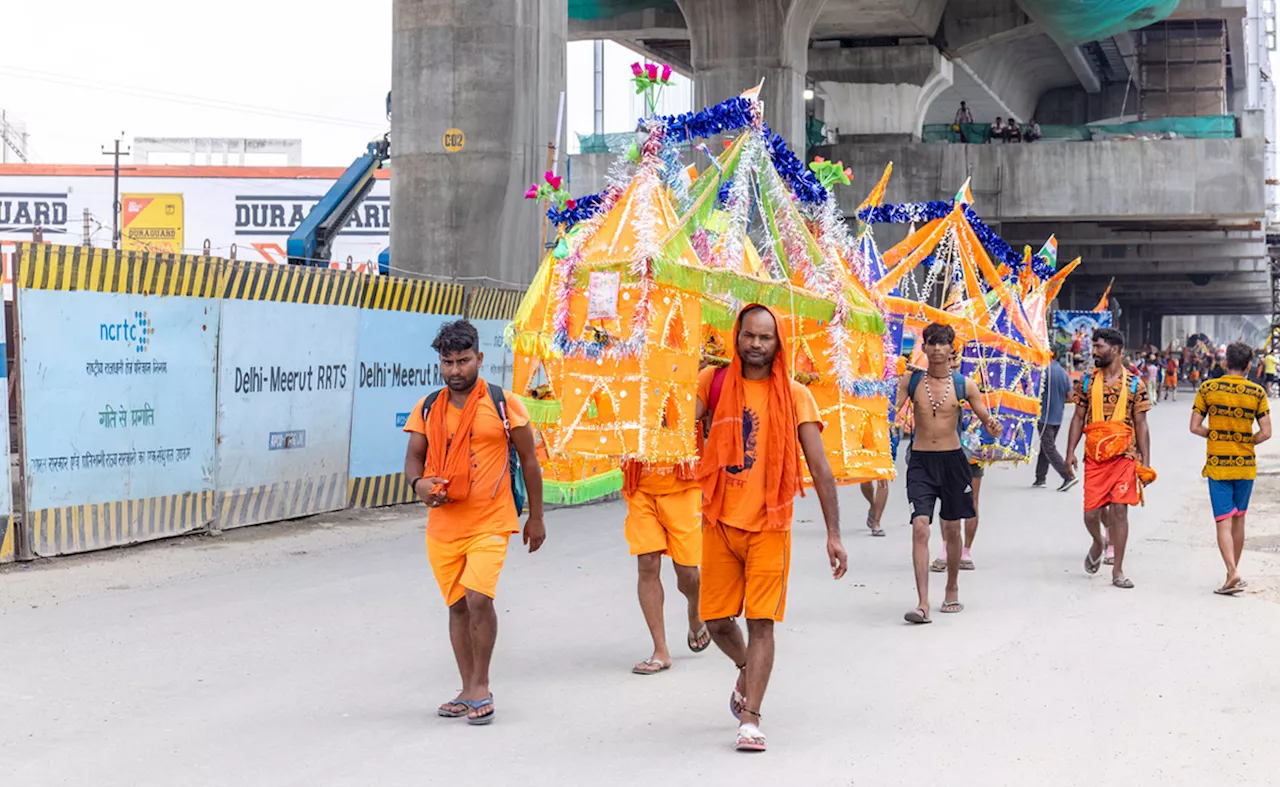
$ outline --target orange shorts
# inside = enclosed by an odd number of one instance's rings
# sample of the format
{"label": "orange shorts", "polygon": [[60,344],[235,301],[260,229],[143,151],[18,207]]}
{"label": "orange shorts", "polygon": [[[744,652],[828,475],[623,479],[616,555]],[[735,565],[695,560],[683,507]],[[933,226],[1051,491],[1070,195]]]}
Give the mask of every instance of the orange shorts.
{"label": "orange shorts", "polygon": [[702,555],[701,506],[701,489],[696,486],[676,493],[656,495],[638,491],[627,497],[627,511],[624,533],[632,555],[659,553],[667,554],[675,563],[685,566],[699,566]]}
{"label": "orange shorts", "polygon": [[744,613],[748,619],[765,619],[781,622],[784,616],[790,557],[791,529],[750,532],[719,523],[704,522],[700,599],[700,617],[704,620],[734,618]]}
{"label": "orange shorts", "polygon": [[1139,505],[1140,499],[1136,460],[1123,456],[1104,462],[1098,462],[1086,457],[1084,465],[1084,511],[1090,511],[1099,509],[1109,504]]}
{"label": "orange shorts", "polygon": [[464,597],[466,589],[494,598],[499,577],[507,550],[509,534],[483,534],[453,541],[442,541],[426,536],[427,553],[434,574],[447,605],[452,606]]}

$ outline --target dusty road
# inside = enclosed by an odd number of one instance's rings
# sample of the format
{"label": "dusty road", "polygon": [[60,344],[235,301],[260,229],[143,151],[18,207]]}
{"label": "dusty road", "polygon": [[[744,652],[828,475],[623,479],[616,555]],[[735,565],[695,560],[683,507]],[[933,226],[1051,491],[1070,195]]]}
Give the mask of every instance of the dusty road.
{"label": "dusty road", "polygon": [[[488,729],[436,718],[433,709],[459,685],[444,630],[446,616],[423,554],[421,510],[350,514],[0,571],[0,784],[16,785],[309,787],[478,784],[651,786],[757,784],[872,785],[1274,785],[1280,756],[1280,555],[1251,549],[1241,566],[1253,589],[1237,599],[1209,593],[1222,580],[1200,468],[1204,444],[1186,432],[1188,401],[1153,412],[1153,448],[1161,478],[1133,519],[1129,592],[1084,574],[1080,494],[1030,489],[1030,467],[989,471],[973,572],[961,574],[963,614],[936,615],[942,580],[935,576],[935,624],[915,629],[901,622],[914,600],[902,482],[894,485],[884,540],[867,537],[862,499],[855,488],[841,490],[851,570],[841,583],[828,577],[815,496],[799,503],[788,617],[778,632],[779,656],[763,715],[772,750],[756,757],[731,751],[735,725],[725,706],[733,668],[715,649],[696,656],[679,648],[673,670],[655,677],[633,677],[628,668],[648,653],[617,503],[551,513],[547,546],[537,555],[512,553],[500,587],[500,633],[493,674],[500,719]],[[1252,523],[1258,546],[1280,549],[1280,482],[1269,474],[1258,481]],[[682,641],[678,595],[668,568],[668,621],[673,643]],[[1264,450],[1264,469],[1280,470],[1280,449]]]}

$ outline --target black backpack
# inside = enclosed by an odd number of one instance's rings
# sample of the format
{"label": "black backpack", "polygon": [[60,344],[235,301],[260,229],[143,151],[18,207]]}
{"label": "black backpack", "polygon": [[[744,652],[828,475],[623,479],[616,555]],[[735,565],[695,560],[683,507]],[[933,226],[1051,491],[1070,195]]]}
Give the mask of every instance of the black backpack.
{"label": "black backpack", "polygon": [[[510,435],[510,424],[506,410],[505,394],[500,386],[487,382],[488,393],[502,421],[507,440],[507,459],[506,468],[510,476],[511,488],[517,515],[522,515],[527,497],[527,490],[521,469],[520,459]],[[433,391],[425,398],[421,415],[424,422],[426,422],[430,411],[435,402],[444,389]]]}

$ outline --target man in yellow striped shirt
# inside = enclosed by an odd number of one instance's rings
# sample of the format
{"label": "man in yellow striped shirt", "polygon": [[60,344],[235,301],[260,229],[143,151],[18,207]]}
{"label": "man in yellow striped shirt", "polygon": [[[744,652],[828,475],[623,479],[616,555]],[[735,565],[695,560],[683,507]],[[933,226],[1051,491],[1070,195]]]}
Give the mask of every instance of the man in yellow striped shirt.
{"label": "man in yellow striped shirt", "polygon": [[[1202,474],[1207,478],[1220,551],[1227,570],[1226,582],[1215,593],[1228,596],[1241,592],[1245,584],[1237,572],[1243,549],[1245,518],[1256,474],[1255,446],[1272,437],[1267,391],[1246,377],[1253,358],[1253,351],[1247,344],[1236,342],[1226,349],[1226,375],[1201,384],[1194,402],[1190,425],[1191,432],[1207,439],[1207,460]],[[1257,433],[1252,432],[1255,420],[1259,426]]]}

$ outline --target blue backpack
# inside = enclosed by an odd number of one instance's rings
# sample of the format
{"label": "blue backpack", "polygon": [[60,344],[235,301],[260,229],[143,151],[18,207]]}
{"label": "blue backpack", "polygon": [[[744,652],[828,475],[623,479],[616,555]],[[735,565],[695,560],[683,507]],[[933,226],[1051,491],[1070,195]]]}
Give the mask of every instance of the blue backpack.
{"label": "blue backpack", "polygon": [[[506,468],[509,473],[511,488],[516,510],[517,516],[523,513],[528,494],[521,468],[520,459],[510,435],[510,425],[506,411],[505,394],[500,386],[488,382],[487,386],[490,397],[502,421],[507,440],[507,459]],[[422,418],[425,423],[432,407],[443,389],[430,393],[423,402]]]}

